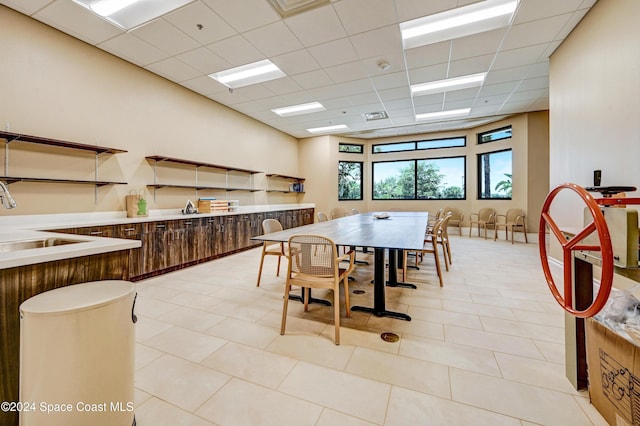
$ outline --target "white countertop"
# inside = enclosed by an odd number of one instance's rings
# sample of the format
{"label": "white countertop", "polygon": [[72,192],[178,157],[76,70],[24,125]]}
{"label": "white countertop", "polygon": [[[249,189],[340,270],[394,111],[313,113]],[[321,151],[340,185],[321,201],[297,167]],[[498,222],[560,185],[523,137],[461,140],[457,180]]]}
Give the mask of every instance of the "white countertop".
{"label": "white countertop", "polygon": [[5,252],[0,252],[0,269],[3,269],[64,259],[137,248],[141,246],[141,242],[137,240],[132,240],[57,233],[44,231],[65,228],[139,223],[153,221],[174,220],[203,217],[299,209],[314,208],[316,204],[309,203],[305,204],[288,204],[241,206],[235,211],[188,215],[181,214],[180,209],[160,210],[151,210],[148,217],[134,218],[126,218],[126,212],[107,212],[37,215],[17,215],[0,217],[0,244],[9,242],[52,238],[60,238],[70,240],[81,241],[77,243]]}

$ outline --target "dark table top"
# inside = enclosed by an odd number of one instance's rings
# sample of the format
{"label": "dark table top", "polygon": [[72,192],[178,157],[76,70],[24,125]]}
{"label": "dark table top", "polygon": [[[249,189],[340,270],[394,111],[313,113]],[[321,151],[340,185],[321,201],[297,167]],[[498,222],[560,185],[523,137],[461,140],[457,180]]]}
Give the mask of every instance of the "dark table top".
{"label": "dark table top", "polygon": [[424,236],[428,222],[428,212],[386,212],[390,216],[385,219],[378,219],[374,216],[381,212],[364,213],[293,228],[278,232],[253,237],[252,240],[271,241],[287,241],[292,235],[301,234],[308,234],[321,235],[331,239],[339,246],[355,246],[377,248],[398,249],[419,250],[423,248]]}

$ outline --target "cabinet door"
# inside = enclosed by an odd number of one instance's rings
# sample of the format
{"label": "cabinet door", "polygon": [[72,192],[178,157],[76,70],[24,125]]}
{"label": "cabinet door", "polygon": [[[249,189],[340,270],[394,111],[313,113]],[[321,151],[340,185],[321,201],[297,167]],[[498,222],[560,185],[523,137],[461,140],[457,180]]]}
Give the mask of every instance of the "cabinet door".
{"label": "cabinet door", "polygon": [[[128,225],[114,225],[114,237],[118,238],[136,240],[142,241],[142,231],[143,227],[142,224],[132,224]],[[129,257],[129,267],[130,277],[135,277],[143,273],[143,250],[141,246],[140,248],[131,249]]]}
{"label": "cabinet door", "polygon": [[304,209],[303,218],[303,224],[305,225],[314,223],[314,209]]}
{"label": "cabinet door", "polygon": [[150,273],[164,269],[168,267],[170,254],[169,249],[169,241],[166,222],[148,222],[142,240],[144,262],[143,273]]}

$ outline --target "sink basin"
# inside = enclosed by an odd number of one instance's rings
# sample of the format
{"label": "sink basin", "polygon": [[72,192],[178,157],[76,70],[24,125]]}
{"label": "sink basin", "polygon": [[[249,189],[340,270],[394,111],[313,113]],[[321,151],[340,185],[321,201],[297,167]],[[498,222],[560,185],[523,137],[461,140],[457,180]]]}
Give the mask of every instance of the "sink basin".
{"label": "sink basin", "polygon": [[0,253],[17,251],[38,248],[42,248],[77,243],[84,242],[79,240],[73,240],[61,238],[50,237],[50,238],[27,240],[4,242],[0,243]]}

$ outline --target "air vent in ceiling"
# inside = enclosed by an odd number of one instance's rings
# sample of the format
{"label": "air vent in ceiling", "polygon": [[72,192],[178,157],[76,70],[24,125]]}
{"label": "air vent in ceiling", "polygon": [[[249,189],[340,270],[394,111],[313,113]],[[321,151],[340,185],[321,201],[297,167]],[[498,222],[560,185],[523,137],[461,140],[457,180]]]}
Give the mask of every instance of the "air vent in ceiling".
{"label": "air vent in ceiling", "polygon": [[292,16],[314,8],[330,4],[330,0],[267,0],[278,13],[284,18]]}
{"label": "air vent in ceiling", "polygon": [[386,111],[380,111],[376,112],[364,113],[363,116],[365,117],[366,121],[372,121],[376,120],[387,119],[388,117]]}

